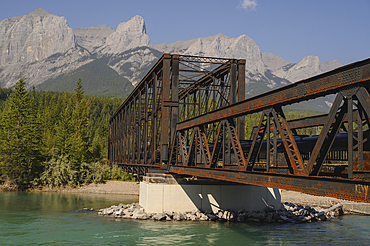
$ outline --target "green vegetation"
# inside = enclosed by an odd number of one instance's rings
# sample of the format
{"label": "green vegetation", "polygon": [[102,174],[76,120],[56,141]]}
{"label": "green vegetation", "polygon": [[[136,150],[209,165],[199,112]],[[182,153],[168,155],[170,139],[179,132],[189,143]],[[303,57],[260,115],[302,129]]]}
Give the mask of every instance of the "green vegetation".
{"label": "green vegetation", "polygon": [[123,103],[122,99],[91,96],[85,96],[81,80],[77,79],[77,84],[74,89],[75,93],[42,91],[38,92],[25,90],[25,83],[22,78],[17,83],[14,90],[6,89],[0,89],[0,183],[15,189],[23,189],[36,185],[63,186],[67,185],[74,186],[92,182],[103,182],[110,179],[130,181],[134,179],[116,166],[110,166],[106,158],[108,153],[108,121],[113,112]]}
{"label": "green vegetation", "polygon": [[106,64],[97,58],[96,60],[84,65],[72,72],[67,74],[63,74],[55,78],[47,80],[41,84],[36,87],[37,90],[53,91],[57,91],[61,92],[66,91],[72,93],[76,84],[76,81],[80,78],[84,78],[84,80],[89,82],[85,84],[84,89],[86,94],[91,95],[110,97],[126,97],[134,88],[130,81],[120,75]]}

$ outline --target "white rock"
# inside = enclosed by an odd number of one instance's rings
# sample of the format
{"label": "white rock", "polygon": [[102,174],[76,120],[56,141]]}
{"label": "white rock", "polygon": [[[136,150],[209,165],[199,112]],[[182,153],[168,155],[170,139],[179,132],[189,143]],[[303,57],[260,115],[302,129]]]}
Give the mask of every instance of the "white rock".
{"label": "white rock", "polygon": [[148,46],[150,42],[150,38],[146,33],[146,29],[144,19],[140,16],[136,15],[131,19],[127,22],[120,23],[117,28],[115,32],[111,33],[106,39],[105,43],[102,47],[98,49],[100,53],[118,54],[130,49],[137,47],[144,46]]}

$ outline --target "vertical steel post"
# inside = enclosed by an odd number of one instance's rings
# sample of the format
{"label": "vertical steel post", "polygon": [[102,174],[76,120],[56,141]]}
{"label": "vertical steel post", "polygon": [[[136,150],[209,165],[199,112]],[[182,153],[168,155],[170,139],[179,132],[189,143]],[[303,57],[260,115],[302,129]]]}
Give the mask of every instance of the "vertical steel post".
{"label": "vertical steel post", "polygon": [[175,132],[176,130],[176,124],[178,123],[179,113],[179,106],[178,108],[179,102],[178,92],[179,90],[179,55],[173,55],[172,60],[171,75],[171,99],[172,103],[171,112],[171,141],[173,141]]}
{"label": "vertical steel post", "polygon": [[348,105],[347,120],[348,118],[348,178],[351,179],[353,178],[353,100],[352,95],[348,95],[347,97]]}
{"label": "vertical steel post", "polygon": [[[237,102],[237,67],[236,60],[232,59],[234,60],[231,60],[230,73],[230,83],[229,100],[230,104],[233,104]],[[231,157],[231,138],[230,134],[231,134],[229,131],[228,136],[228,140],[227,144],[228,148],[229,164],[232,164]],[[234,120],[233,120],[234,122],[236,121]]]}
{"label": "vertical steel post", "polygon": [[151,113],[152,121],[152,134],[151,145],[152,149],[150,150],[152,151],[151,162],[153,165],[156,161],[156,157],[157,141],[157,75],[154,71],[152,74],[153,87],[152,98],[152,115]]}
{"label": "vertical steel post", "polygon": [[[216,102],[217,104],[216,97],[216,82],[217,82],[216,78],[213,77],[213,83],[212,81],[213,87],[212,109],[213,111],[216,110]],[[213,138],[212,142],[215,143],[217,133],[216,128],[216,123],[213,123]]]}
{"label": "vertical steel post", "polygon": [[[161,122],[161,164],[166,164],[168,160],[169,133],[170,110],[170,107],[166,104],[170,102],[170,74],[171,56],[168,54],[164,54],[163,56],[162,81],[162,101],[161,105],[162,109]],[[162,168],[166,168],[166,166],[162,166]]]}
{"label": "vertical steel post", "polygon": [[205,111],[203,112],[207,113],[208,112],[209,98],[209,87],[206,87],[205,90]]}
{"label": "vertical steel post", "polygon": [[191,117],[196,117],[197,115],[197,109],[196,111],[197,105],[197,98],[196,93],[198,92],[194,91],[193,94],[193,105],[192,103],[193,107],[193,115],[192,113]]}
{"label": "vertical steel post", "polygon": [[230,104],[233,104],[237,102],[237,75],[236,77],[237,69],[237,65],[234,60],[231,61],[230,74],[230,94],[229,98]]}
{"label": "vertical steel post", "polygon": [[222,141],[223,148],[222,157],[222,167],[225,168],[226,162],[226,131],[225,129],[226,127],[224,122],[221,123],[220,121],[220,128],[222,123],[222,127],[224,127],[222,133],[223,134]]}
{"label": "vertical steel post", "polygon": [[121,163],[122,157],[122,111],[120,111],[117,116],[118,120],[118,158],[117,158],[119,163]]}
{"label": "vertical steel post", "polygon": [[278,166],[277,157],[277,128],[274,122],[273,125],[273,145],[272,158],[272,162],[273,166],[277,167]]}
{"label": "vertical steel post", "polygon": [[132,156],[131,163],[132,165],[135,161],[136,142],[136,129],[136,113],[137,109],[136,104],[136,99],[137,98],[133,97],[133,110],[132,117],[133,115],[132,128]]}
{"label": "vertical steel post", "polygon": [[124,144],[123,155],[124,163],[128,162],[127,161],[127,144],[128,132],[127,128],[128,122],[127,104],[124,108],[124,123],[123,121],[124,127],[124,136],[123,140]]}
{"label": "vertical steel post", "polygon": [[363,142],[364,144],[363,137],[363,120],[361,120],[365,117],[361,103],[358,100],[358,107],[357,126],[357,149],[358,163],[357,170],[359,171],[363,171],[364,166],[363,151]]}
{"label": "vertical steel post", "polygon": [[[239,102],[245,100],[245,65],[246,61],[244,60],[240,60],[238,66],[238,100]],[[239,141],[245,139],[245,116],[242,116],[238,118],[238,123],[237,128]]]}
{"label": "vertical steel post", "polygon": [[149,82],[147,82],[145,86],[145,105],[144,112],[145,118],[144,118],[143,137],[143,141],[144,154],[142,163],[145,164],[147,164],[147,157],[148,139],[148,135],[149,131],[148,126],[148,113],[149,95]]}
{"label": "vertical steel post", "polygon": [[271,116],[270,112],[268,112],[267,117],[266,127],[267,135],[266,144],[267,142],[266,155],[267,153],[266,162],[266,169],[267,173],[269,171],[270,161],[270,143],[271,145],[270,140],[270,114]]}
{"label": "vertical steel post", "polygon": [[[190,95],[189,93],[186,97],[186,119],[189,119],[190,117]],[[186,141],[186,145],[189,145],[190,143],[189,134],[189,130],[187,130],[184,137],[185,137]]]}
{"label": "vertical steel post", "polygon": [[141,158],[141,154],[142,148],[141,149],[142,143],[142,89],[139,88],[138,93],[138,111],[137,109],[138,114],[137,131],[137,148],[136,159],[136,163],[140,163]]}
{"label": "vertical steel post", "polygon": [[121,111],[121,124],[120,122],[121,134],[121,163],[123,163],[124,157],[124,151],[125,145],[124,141],[125,135],[125,128],[124,130],[125,124],[125,108],[122,108]]}
{"label": "vertical steel post", "polygon": [[129,163],[131,158],[131,155],[130,148],[132,148],[131,140],[132,138],[132,130],[133,128],[131,124],[132,124],[132,101],[128,103],[128,118],[127,125],[128,129],[127,144],[127,163]]}
{"label": "vertical steel post", "polygon": [[202,103],[201,89],[198,89],[198,97],[199,97],[198,101],[199,99],[198,104],[198,111],[199,111],[198,115],[201,115],[202,113],[202,109],[201,104],[202,106],[201,101]]}

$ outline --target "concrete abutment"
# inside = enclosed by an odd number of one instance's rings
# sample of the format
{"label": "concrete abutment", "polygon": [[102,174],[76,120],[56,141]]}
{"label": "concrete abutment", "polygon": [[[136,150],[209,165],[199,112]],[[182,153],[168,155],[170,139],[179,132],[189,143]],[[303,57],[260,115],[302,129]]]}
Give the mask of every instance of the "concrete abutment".
{"label": "concrete abutment", "polygon": [[276,208],[279,208],[281,204],[281,195],[279,189],[262,187],[258,186],[241,184],[215,180],[194,178],[185,178],[181,176],[166,174],[154,174],[148,173],[140,184],[140,189],[139,204],[144,208],[147,213],[162,213],[166,211],[182,212],[200,209],[201,210],[215,213],[220,210],[231,210],[238,211],[244,209],[247,211],[264,211],[267,205],[272,205]]}

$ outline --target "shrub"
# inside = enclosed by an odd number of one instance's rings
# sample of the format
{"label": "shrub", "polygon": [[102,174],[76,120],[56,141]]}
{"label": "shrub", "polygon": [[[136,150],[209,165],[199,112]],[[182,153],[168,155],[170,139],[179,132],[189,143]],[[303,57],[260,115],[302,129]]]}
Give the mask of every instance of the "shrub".
{"label": "shrub", "polygon": [[76,187],[78,185],[92,183],[103,183],[108,180],[127,181],[131,181],[135,182],[139,180],[123,171],[118,165],[114,165],[110,166],[106,160],[102,160],[102,162],[90,163],[85,163],[85,162],[80,165],[78,170],[74,170],[72,163],[68,160],[68,156],[61,156],[59,157],[53,157],[48,161],[44,163],[45,167],[44,171],[39,178],[34,180],[33,183],[35,185],[41,185],[55,187],[59,187],[68,185],[72,187]]}
{"label": "shrub", "polygon": [[91,183],[89,182],[99,183],[103,183],[107,180],[110,179],[110,168],[108,165],[100,163],[101,162],[95,162],[97,163],[86,164],[89,165],[90,174],[88,178],[86,180],[85,178],[85,183]]}
{"label": "shrub", "polygon": [[73,170],[70,162],[66,156],[61,156],[57,158],[55,156],[48,161],[44,163],[45,167],[45,171],[41,174],[40,178],[35,180],[34,184],[48,185],[52,187],[58,187],[68,185],[75,187],[78,183],[78,172],[75,170]]}
{"label": "shrub", "polygon": [[118,167],[118,165],[114,164],[111,169],[111,174],[110,179],[112,180],[123,181],[127,181],[136,182],[137,180],[136,178],[129,174],[123,171],[122,168]]}

